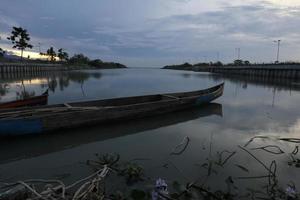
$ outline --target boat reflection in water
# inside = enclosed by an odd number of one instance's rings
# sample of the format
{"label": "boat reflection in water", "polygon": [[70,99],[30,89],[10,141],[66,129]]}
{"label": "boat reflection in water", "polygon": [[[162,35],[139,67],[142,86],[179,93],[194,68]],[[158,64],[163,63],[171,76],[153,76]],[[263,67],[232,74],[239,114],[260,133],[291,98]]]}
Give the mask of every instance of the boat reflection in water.
{"label": "boat reflection in water", "polygon": [[29,136],[10,138],[2,138],[0,142],[0,164],[7,163],[17,160],[34,157],[46,154],[60,151],[82,145],[98,141],[102,141],[118,137],[122,137],[127,135],[136,134],[144,131],[151,130],[180,123],[185,122],[199,118],[214,115],[223,116],[222,105],[215,103],[211,103],[194,108],[153,117],[149,117],[137,120],[124,122],[116,124],[109,124],[98,126],[89,127],[88,129],[84,128],[80,128],[75,130],[69,130],[61,132],[60,131],[50,134]]}

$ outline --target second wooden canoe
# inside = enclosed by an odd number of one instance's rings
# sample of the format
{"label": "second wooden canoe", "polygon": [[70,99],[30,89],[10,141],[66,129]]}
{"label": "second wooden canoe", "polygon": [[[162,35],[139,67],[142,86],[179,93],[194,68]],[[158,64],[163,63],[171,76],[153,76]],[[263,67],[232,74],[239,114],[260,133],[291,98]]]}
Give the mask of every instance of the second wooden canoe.
{"label": "second wooden canoe", "polygon": [[3,103],[0,103],[0,109],[16,108],[21,107],[27,106],[31,106],[46,105],[48,101],[48,90],[42,94],[43,95],[31,97],[19,100],[12,101]]}

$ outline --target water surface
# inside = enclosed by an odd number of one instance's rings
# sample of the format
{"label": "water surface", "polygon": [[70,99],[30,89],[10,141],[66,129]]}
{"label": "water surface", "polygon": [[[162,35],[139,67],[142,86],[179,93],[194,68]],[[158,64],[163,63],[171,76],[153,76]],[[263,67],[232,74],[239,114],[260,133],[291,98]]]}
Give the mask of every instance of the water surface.
{"label": "water surface", "polygon": [[[77,71],[7,76],[3,74],[0,81],[0,103],[21,98],[24,93],[31,95],[39,95],[50,87],[49,104],[63,103],[67,102],[161,93],[188,91],[202,89],[218,84],[224,81],[225,85],[224,95],[208,106],[193,109],[159,116],[110,125],[102,125],[38,136],[6,139],[0,139],[0,180],[5,182],[35,178],[43,178],[47,179],[58,178],[68,182],[78,179],[91,173],[91,168],[85,164],[87,159],[95,159],[94,154],[116,153],[121,155],[122,160],[133,160],[144,167],[146,176],[152,177],[144,185],[151,185],[154,179],[158,177],[164,178],[170,183],[175,180],[182,182],[191,182],[196,180],[209,185],[213,188],[226,188],[226,180],[229,176],[233,177],[237,186],[242,189],[249,187],[255,187],[259,188],[267,183],[268,179],[238,179],[238,177],[261,176],[267,173],[265,168],[238,146],[244,146],[253,136],[272,136],[274,139],[256,139],[246,147],[269,167],[274,159],[277,164],[277,173],[280,184],[284,189],[291,181],[300,187],[300,176],[299,169],[294,166],[289,166],[290,154],[294,149],[296,144],[275,139],[276,137],[299,138],[300,124],[299,89],[295,87],[288,81],[238,77],[225,77],[206,73],[152,69],[118,69],[114,70]],[[170,155],[175,146],[179,144],[187,135],[191,140],[186,150],[180,156]],[[212,171],[209,177],[205,162],[218,163],[221,151],[223,161],[232,152],[237,152],[222,166],[212,164]],[[256,148],[268,145],[276,145],[286,153],[274,154]],[[242,170],[241,165],[247,169]],[[276,151],[279,149],[270,149]]]}

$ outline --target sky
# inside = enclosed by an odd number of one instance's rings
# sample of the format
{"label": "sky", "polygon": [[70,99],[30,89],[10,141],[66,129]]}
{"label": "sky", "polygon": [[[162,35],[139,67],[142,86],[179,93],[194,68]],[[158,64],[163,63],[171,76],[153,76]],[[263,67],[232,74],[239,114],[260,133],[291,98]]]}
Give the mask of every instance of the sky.
{"label": "sky", "polygon": [[44,52],[51,46],[65,49],[69,54],[82,53],[93,59],[99,58],[105,61],[119,62],[132,67],[161,67],[168,64],[177,64],[185,62],[193,63],[219,60],[226,63],[231,62],[238,57],[237,48],[240,48],[240,58],[252,62],[272,62],[276,61],[277,45],[274,40],[281,40],[279,61],[300,61],[300,0],[190,0],[62,0],[43,1],[39,0],[0,0],[0,47],[12,51],[11,44],[6,39],[13,26],[21,26],[29,31],[34,48],[30,51],[39,52],[39,48]]}

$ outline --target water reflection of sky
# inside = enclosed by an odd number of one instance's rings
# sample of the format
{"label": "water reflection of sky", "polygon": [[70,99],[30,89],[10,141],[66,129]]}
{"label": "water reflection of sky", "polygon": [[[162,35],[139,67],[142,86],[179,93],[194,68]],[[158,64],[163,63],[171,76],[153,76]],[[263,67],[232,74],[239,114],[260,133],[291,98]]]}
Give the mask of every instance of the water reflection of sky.
{"label": "water reflection of sky", "polygon": [[[138,162],[145,167],[147,174],[156,177],[160,176],[170,180],[192,181],[196,179],[203,182],[206,172],[201,165],[206,162],[209,155],[210,143],[212,146],[211,159],[218,159],[217,153],[225,150],[237,152],[224,167],[214,166],[217,173],[212,175],[206,182],[216,187],[226,187],[224,180],[229,176],[235,177],[261,175],[265,175],[265,169],[246,153],[237,146],[243,146],[252,137],[260,135],[273,137],[269,139],[255,139],[247,148],[249,149],[269,145],[277,145],[287,153],[279,155],[274,155],[261,150],[251,150],[255,155],[269,165],[272,160],[276,160],[278,165],[278,175],[281,181],[280,185],[285,186],[290,180],[300,186],[298,168],[286,165],[290,158],[288,153],[292,152],[296,144],[277,140],[274,137],[292,137],[299,138],[300,131],[299,102],[300,98],[299,91],[288,84],[272,80],[266,81],[249,80],[241,78],[228,78],[201,73],[148,69],[117,70],[88,71],[64,73],[46,77],[41,77],[42,83],[24,81],[26,89],[34,91],[38,94],[50,85],[51,90],[49,103],[59,103],[70,101],[159,93],[194,90],[209,87],[225,80],[225,87],[224,96],[215,101],[222,106],[215,106],[199,113],[184,112],[121,124],[117,124],[113,127],[98,127],[79,130],[72,130],[54,135],[1,141],[0,152],[0,171],[0,179],[11,180],[30,178],[54,178],[65,174],[65,180],[70,181],[90,173],[89,168],[83,163],[88,159],[92,159],[94,153],[114,152],[119,153],[123,159],[148,158]],[[170,152],[186,135],[192,140],[186,151],[181,156],[169,156]],[[238,186],[244,187],[260,186],[266,183],[265,178],[251,181],[237,180]],[[12,97],[14,93],[11,89],[19,81],[15,80],[11,82],[7,79],[10,89],[2,98]],[[242,170],[237,165],[243,166],[249,169],[249,173]],[[162,167],[166,162],[166,160],[170,160],[168,167]],[[215,108],[223,112],[216,113]],[[33,80],[39,80],[36,76]]]}

